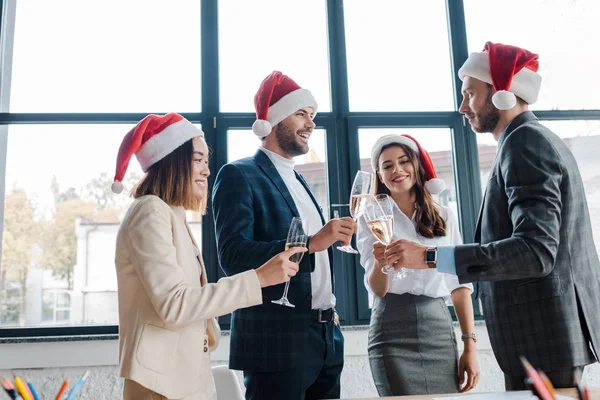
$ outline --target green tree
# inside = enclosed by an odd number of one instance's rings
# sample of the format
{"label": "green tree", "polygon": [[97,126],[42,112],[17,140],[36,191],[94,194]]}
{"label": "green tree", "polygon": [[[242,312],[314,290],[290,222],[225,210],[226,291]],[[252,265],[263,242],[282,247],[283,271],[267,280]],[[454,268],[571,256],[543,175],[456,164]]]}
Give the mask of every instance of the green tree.
{"label": "green tree", "polygon": [[[77,218],[106,223],[118,223],[127,203],[127,196],[113,193],[110,188],[113,180],[107,173],[103,173],[99,176],[92,179],[79,191],[72,187],[62,191],[58,180],[54,176],[51,185],[51,189],[55,201],[54,210],[50,221],[45,224],[44,232],[44,268],[51,269],[56,277],[67,280],[69,289],[72,289],[72,276],[73,268],[76,264],[77,254],[76,222]],[[131,173],[124,183],[127,187],[132,187],[140,178]]]}
{"label": "green tree", "polygon": [[91,202],[78,199],[69,199],[56,204],[52,216],[52,220],[47,222],[44,227],[43,262],[42,267],[52,270],[54,276],[66,280],[69,289],[72,289],[72,276],[73,268],[76,262],[76,254],[77,243],[75,222],[77,218],[93,219],[95,212],[95,204]]}
{"label": "green tree", "polygon": [[[122,194],[116,194],[112,192],[111,185],[113,182],[113,178],[107,173],[102,173],[100,176],[92,179],[84,186],[83,191],[82,198],[93,201],[97,206],[97,210],[112,209],[117,209],[121,211],[126,204],[127,196]],[[123,183],[125,188],[132,188],[141,178],[140,176],[134,173],[130,173],[125,179]]]}
{"label": "green tree", "polygon": [[75,200],[80,198],[80,194],[76,190],[75,188],[71,187],[66,190],[61,192],[59,183],[56,176],[53,176],[50,187],[51,192],[54,198],[54,205],[70,200]]}

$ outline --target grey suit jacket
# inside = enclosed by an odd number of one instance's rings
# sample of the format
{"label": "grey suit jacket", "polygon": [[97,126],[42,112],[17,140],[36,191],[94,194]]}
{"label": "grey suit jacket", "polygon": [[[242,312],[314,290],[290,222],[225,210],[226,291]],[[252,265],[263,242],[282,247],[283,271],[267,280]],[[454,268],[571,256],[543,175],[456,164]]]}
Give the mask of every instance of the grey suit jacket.
{"label": "grey suit jacket", "polygon": [[459,282],[480,281],[480,296],[492,346],[500,367],[507,374],[517,376],[524,375],[519,356],[523,355],[536,367],[548,371],[588,364],[595,360],[583,331],[589,328],[594,349],[600,350],[600,263],[593,239],[592,230],[583,184],[576,161],[571,151],[559,137],[538,122],[534,114],[528,111],[521,114],[509,124],[491,170],[476,230],[475,244],[459,246],[454,251]]}

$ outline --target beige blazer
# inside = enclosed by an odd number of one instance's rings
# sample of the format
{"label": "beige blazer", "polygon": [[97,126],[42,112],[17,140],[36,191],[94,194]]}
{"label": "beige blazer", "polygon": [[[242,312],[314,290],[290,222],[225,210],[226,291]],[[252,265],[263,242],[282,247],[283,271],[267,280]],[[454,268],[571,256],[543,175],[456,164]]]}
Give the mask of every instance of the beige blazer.
{"label": "beige blazer", "polygon": [[117,237],[115,260],[118,284],[120,345],[119,349],[120,375],[168,398],[181,398],[192,393],[202,393],[206,399],[216,398],[211,371],[209,350],[213,350],[218,345],[220,330],[215,318],[238,309],[262,303],[261,289],[256,273],[252,270],[227,278],[223,278],[213,284],[206,284],[206,274],[202,260],[195,250],[196,243],[182,213],[175,207],[171,207],[156,196],[145,196],[135,200],[127,212],[121,224]]}

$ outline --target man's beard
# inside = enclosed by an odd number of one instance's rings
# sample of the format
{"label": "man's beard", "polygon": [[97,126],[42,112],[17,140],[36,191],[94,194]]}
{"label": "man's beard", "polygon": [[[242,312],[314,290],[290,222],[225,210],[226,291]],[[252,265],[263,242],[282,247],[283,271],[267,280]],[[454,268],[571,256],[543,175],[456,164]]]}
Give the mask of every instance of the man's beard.
{"label": "man's beard", "polygon": [[499,111],[493,104],[491,100],[493,94],[490,89],[484,107],[477,113],[475,115],[475,121],[479,125],[472,127],[475,132],[482,133],[489,133],[493,132],[497,125],[499,121],[500,116]]}
{"label": "man's beard", "polygon": [[287,154],[292,157],[303,155],[308,153],[309,149],[308,145],[299,142],[294,131],[282,123],[281,123],[276,126],[275,134],[279,145],[282,150]]}

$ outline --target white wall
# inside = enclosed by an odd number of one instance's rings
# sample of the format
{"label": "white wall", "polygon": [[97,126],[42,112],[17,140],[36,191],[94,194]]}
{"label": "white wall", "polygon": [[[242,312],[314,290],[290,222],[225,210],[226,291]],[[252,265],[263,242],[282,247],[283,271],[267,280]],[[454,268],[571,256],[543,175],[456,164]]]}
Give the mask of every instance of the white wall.
{"label": "white wall", "polygon": [[[64,378],[69,376],[72,382],[86,370],[90,370],[90,375],[81,393],[80,400],[119,399],[122,388],[122,380],[118,375],[117,366],[118,340],[95,340],[86,341],[0,344],[0,376],[11,376],[11,371],[16,371],[19,375],[33,383],[40,395],[46,398],[53,398]],[[354,398],[376,397],[377,393],[373,383],[366,353],[367,343],[367,334],[366,327],[344,327],[345,343],[345,364],[342,377],[342,398]],[[503,376],[496,362],[490,347],[485,325],[478,325],[476,329],[479,336],[479,359],[482,376],[476,392],[503,391]],[[214,365],[227,364],[229,336],[224,335],[219,347],[212,355]],[[595,364],[586,368],[584,378],[589,385],[600,386],[600,365]],[[237,373],[241,383],[241,373]]]}

